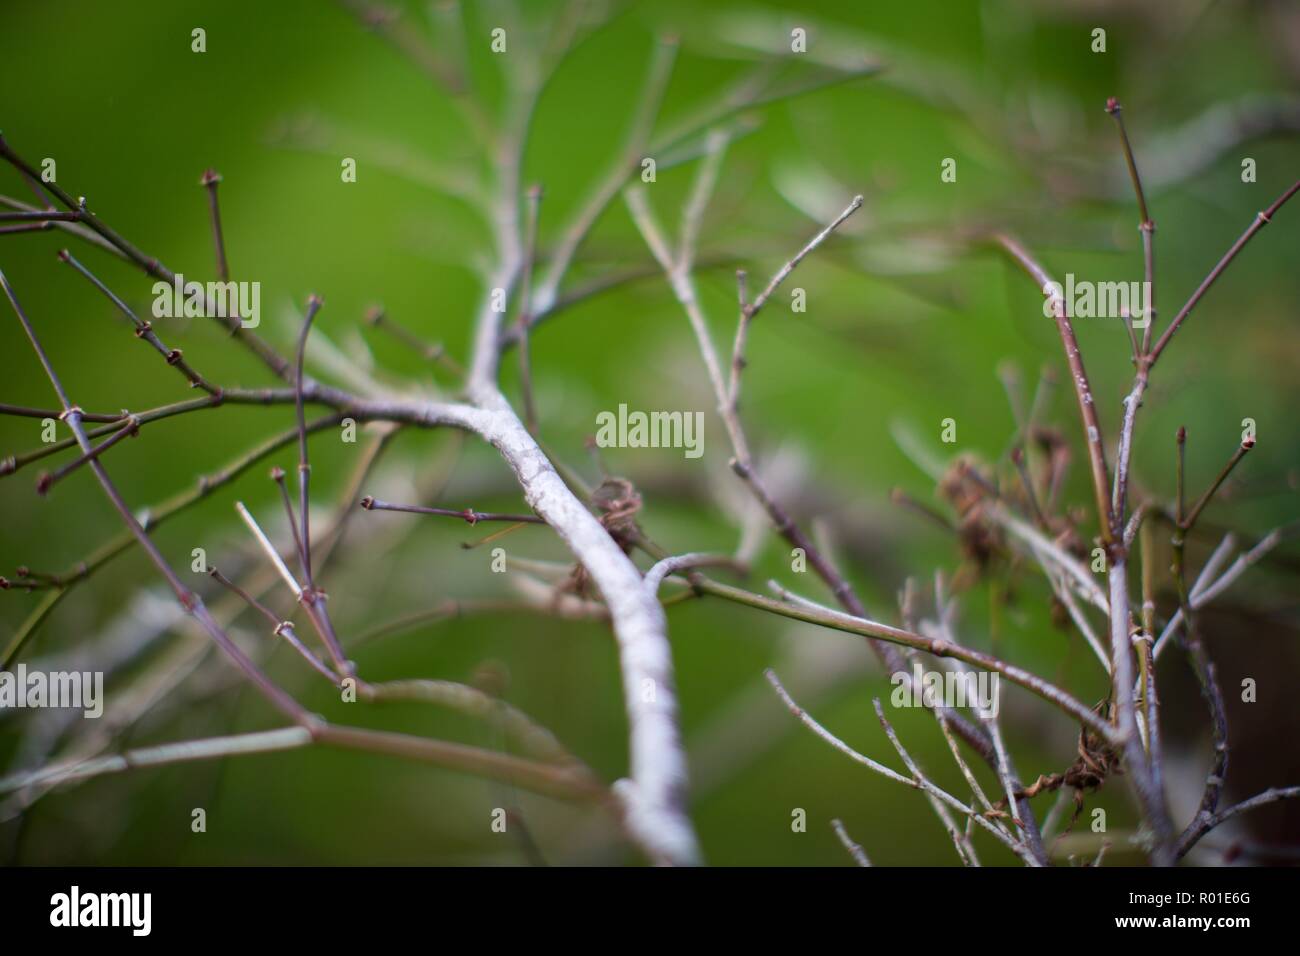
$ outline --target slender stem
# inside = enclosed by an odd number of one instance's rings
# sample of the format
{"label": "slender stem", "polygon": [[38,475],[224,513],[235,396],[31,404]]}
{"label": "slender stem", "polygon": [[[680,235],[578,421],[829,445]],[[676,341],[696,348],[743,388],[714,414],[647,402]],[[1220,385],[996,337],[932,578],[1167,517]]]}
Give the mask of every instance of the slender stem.
{"label": "slender stem", "polygon": [[[213,618],[197,595],[186,588],[169,565],[120,495],[100,462],[92,457],[88,464],[113,507],[172,589],[181,607],[201,624],[213,640],[268,700],[271,704],[293,720],[302,722],[310,719],[306,711],[282,689],[273,683],[231,640]],[[34,330],[18,302],[6,277],[0,270],[0,282],[65,411],[64,417],[84,452],[89,453],[92,447],[80,422],[80,410],[71,403]]]}
{"label": "slender stem", "polygon": [[1099,420],[1092,392],[1072,324],[1063,300],[1051,294],[1056,285],[1043,267],[1037,263],[1019,242],[1007,235],[997,234],[991,238],[1003,249],[1031,276],[1051,304],[1070,369],[1080,413],[1084,427],[1092,474],[1094,491],[1103,541],[1109,546],[1119,535],[1116,518],[1111,509],[1109,491],[1110,487]]}
{"label": "slender stem", "polygon": [[169,366],[175,367],[186,379],[192,387],[200,388],[212,394],[216,394],[221,390],[209,383],[185,362],[181,350],[167,348],[153,330],[151,323],[141,320],[127,305],[87,268],[74,257],[66,248],[57,254],[60,260],[70,265],[93,285],[120,310],[134,326],[136,336],[145,341],[161,355]]}
{"label": "slender stem", "polygon": [[1185,559],[1185,541],[1202,511],[1241,459],[1254,445],[1253,438],[1242,442],[1213,482],[1189,512],[1185,512],[1185,460],[1186,428],[1180,427],[1177,437],[1177,483],[1176,524],[1173,540],[1173,571],[1183,622],[1186,648],[1210,716],[1214,756],[1206,780],[1197,814],[1179,839],[1180,848],[1204,820],[1212,818],[1220,801],[1229,763],[1228,729],[1226,709],[1221,686],[1217,678],[1217,668],[1210,658],[1201,635],[1186,582]]}
{"label": "slender stem", "polygon": [[[945,791],[938,788],[923,776],[907,777],[876,761],[858,752],[823,726],[796,702],[785,688],[773,670],[767,669],[765,676],[778,696],[795,717],[816,735],[845,755],[889,780],[917,789],[941,801],[976,822],[998,840],[1020,855],[1025,849],[983,816]],[[1025,851],[1024,856],[1028,863],[1032,858]]]}
{"label": "slender stem", "polygon": [[856,843],[847,832],[841,820],[833,818],[831,825],[837,837],[856,864],[860,867],[868,867],[872,865],[862,846]]}
{"label": "slender stem", "polygon": [[[23,622],[0,654],[0,668],[8,668],[40,625],[70,588],[84,580],[108,562],[139,542],[129,529],[125,530],[101,546],[65,573],[56,577],[58,590],[39,605]],[[260,460],[293,442],[298,434],[295,427],[273,437],[229,463],[217,472],[201,476],[194,489],[180,493],[146,510],[142,525],[148,530],[154,530],[168,519],[204,499],[219,489],[232,482]],[[308,428],[313,432],[338,423],[340,414],[331,414],[311,423]]]}
{"label": "slender stem", "polygon": [[1229,249],[1201,283],[1181,309],[1147,356],[1150,364],[1155,364],[1188,315],[1223,272],[1255,234],[1270,222],[1279,209],[1300,190],[1299,179],[1265,210],[1258,213],[1250,225]]}
{"label": "slender stem", "polygon": [[294,543],[294,550],[305,573],[305,565],[301,559],[304,552],[299,526],[294,510],[290,493],[285,480],[285,471],[278,466],[274,466],[269,474],[278,487]]}
{"label": "slender stem", "polygon": [[1027,499],[1031,507],[1031,512],[1038,527],[1045,532],[1049,530],[1046,520],[1041,509],[1035,492],[1032,478],[1028,472],[1023,447],[1017,446],[1011,450],[1011,458],[1015,466]]}
{"label": "slender stem", "polygon": [[200,180],[200,184],[206,188],[208,194],[210,214],[212,225],[218,277],[223,283],[229,281],[229,271],[224,242],[218,198],[218,186],[222,179],[219,173],[212,169],[207,169]]}
{"label": "slender stem", "polygon": [[562,231],[539,284],[530,311],[536,314],[548,310],[556,299],[561,284],[578,250],[602,214],[616,196],[631,171],[641,162],[658,113],[677,53],[678,42],[671,38],[662,38],[656,43],[644,83],[623,146],[607,174],[602,178]]}
{"label": "slender stem", "polygon": [[1185,531],[1191,531],[1201,513],[1241,460],[1254,446],[1255,439],[1247,439],[1236,448],[1233,454],[1211,484],[1193,506],[1191,510],[1181,522]]}
{"label": "slender stem", "polygon": [[[682,270],[678,264],[692,261],[689,252],[683,248],[675,260],[642,192],[635,189],[625,194],[628,207],[651,252],[664,270],[675,296],[687,314],[697,340],[735,456],[731,465],[766,511],[779,533],[794,546],[802,549],[817,573],[851,614],[865,619],[865,609],[849,584],[769,493],[751,465],[746,436],[735,407],[729,400],[730,390],[722,375],[718,359],[688,271]],[[828,228],[822,230],[782,267],[767,285],[773,292],[807,254],[823,242],[862,203],[859,195]],[[959,714],[947,712],[956,731],[988,762],[996,757],[987,733]],[[887,644],[871,640],[870,646],[891,673],[906,672],[902,656]],[[667,556],[659,552],[656,557],[661,559]]]}
{"label": "slender stem", "polygon": [[0,223],[6,222],[23,223],[44,223],[58,221],[77,221],[82,217],[78,211],[67,212],[43,211],[25,211],[0,213]]}
{"label": "slender stem", "polygon": [[1193,825],[1180,839],[1177,851],[1179,857],[1184,856],[1204,836],[1219,825],[1240,814],[1281,800],[1300,798],[1300,786],[1271,788],[1217,813],[1198,818]]}
{"label": "slender stem", "polygon": [[749,326],[770,297],[804,258],[824,242],[846,220],[861,207],[864,198],[858,194],[850,203],[832,222],[810,240],[800,251],[777,270],[761,293],[752,302],[747,302],[744,279],[738,279],[740,287],[740,314],[733,346],[730,378],[725,402],[731,414],[736,414],[739,397],[741,374],[746,364],[744,356]]}
{"label": "slender stem", "polygon": [[519,296],[520,307],[517,321],[520,382],[524,408],[524,420],[530,433],[536,434],[538,430],[537,415],[533,390],[529,340],[529,332],[532,321],[530,300],[532,292],[532,279],[535,263],[539,212],[542,193],[540,186],[533,186],[527,192],[527,223],[525,229],[524,254]]}
{"label": "slender stem", "polygon": [[427,343],[392,319],[383,308],[376,306],[366,310],[365,322],[373,328],[381,329],[416,352],[428,361],[439,363],[453,375],[460,376],[464,375],[464,369],[448,355],[443,343]]}
{"label": "slender stem", "polygon": [[[0,415],[35,418],[40,419],[56,419],[61,415],[61,411],[56,410],[0,403]],[[99,413],[82,413],[82,420],[86,422],[109,423],[121,423],[126,416],[119,413],[115,414]]]}
{"label": "slender stem", "polygon": [[[175,416],[217,407],[227,404],[249,404],[266,405],[294,402],[294,391],[287,389],[265,389],[253,390],[229,389],[199,398],[182,401],[135,413],[125,411],[117,416],[86,416],[84,420],[96,421],[107,418],[109,423],[87,431],[88,437],[95,438],[114,433],[134,422],[141,426]],[[76,439],[72,437],[45,444],[36,449],[0,460],[0,476],[10,474],[29,464],[76,445]],[[54,410],[48,417],[57,418],[63,413]]]}
{"label": "slender stem", "polygon": [[297,600],[302,601],[303,588],[293,575],[268,537],[242,501],[236,501],[235,507],[238,514],[253,535],[263,552],[282,579],[290,589]]}
{"label": "slender stem", "polygon": [[943,657],[952,658],[999,674],[1050,703],[1106,740],[1115,741],[1116,730],[1066,691],[1023,669],[982,652],[967,648],[944,639],[928,637],[864,618],[826,608],[783,602],[715,581],[697,573],[691,582],[704,593],[785,617],[869,637]]}
{"label": "slender stem", "polygon": [[1119,133],[1124,155],[1139,207],[1140,221],[1144,224],[1150,221],[1145,197],[1135,160],[1122,115],[1122,105],[1112,96],[1107,102],[1106,110],[1115,120]]}
{"label": "slender stem", "polygon": [[1138,727],[1136,716],[1134,655],[1130,630],[1129,598],[1126,560],[1122,557],[1111,563],[1108,570],[1112,664],[1112,692],[1115,704],[1118,739],[1111,739],[1121,749],[1125,768],[1144,820],[1151,830],[1154,840],[1151,858],[1154,865],[1167,866],[1173,863],[1173,829],[1163,791],[1158,788]]}
{"label": "slender stem", "polygon": [[512,514],[481,512],[468,508],[460,510],[414,505],[394,504],[367,496],[362,498],[360,504],[363,509],[434,515],[461,518],[471,525],[484,521],[503,521],[517,523],[546,524],[546,520],[534,514]]}
{"label": "slender stem", "polygon": [[300,557],[307,589],[314,592],[315,588],[311,562],[311,552],[309,490],[311,465],[309,461],[303,389],[304,377],[304,361],[306,342],[314,319],[322,303],[318,296],[312,295],[308,300],[306,311],[298,339],[296,355],[295,402],[299,433],[299,451],[298,480],[300,499],[299,519],[301,524]]}
{"label": "slender stem", "polygon": [[42,473],[38,479],[36,487],[37,493],[43,496],[50,491],[53,485],[81,466],[99,457],[124,438],[137,436],[139,432],[139,420],[132,420],[123,428],[104,441],[76,459],[51,473]]}
{"label": "slender stem", "polygon": [[[152,278],[174,285],[177,276],[157,259],[149,257],[113,230],[81,202],[77,201],[55,182],[42,184],[56,199],[70,211],[78,212],[78,220]],[[286,378],[291,364],[249,329],[244,327],[239,316],[225,314],[226,310],[216,308],[214,303],[206,302],[205,314],[213,317],[278,376]],[[0,134],[0,156],[31,179],[39,179],[39,175],[31,164],[16,153]]]}
{"label": "slender stem", "polygon": [[73,760],[49,765],[33,771],[22,771],[0,777],[0,792],[12,792],[40,785],[49,786],[76,782],[107,774],[192,761],[258,753],[268,753],[305,747],[312,743],[312,734],[306,727],[291,726],[272,730],[222,737],[209,738],[137,748],[118,754],[87,760]]}
{"label": "slender stem", "polygon": [[748,314],[751,319],[761,310],[771,296],[806,256],[823,244],[835,231],[841,225],[862,206],[864,199],[862,195],[856,195],[838,216],[811,239],[790,259],[777,270],[763,290],[748,306]]}
{"label": "slender stem", "polygon": [[209,572],[212,577],[264,617],[271,623],[273,634],[282,638],[319,673],[337,687],[342,679],[298,638],[292,622],[280,619],[268,608],[213,567]]}

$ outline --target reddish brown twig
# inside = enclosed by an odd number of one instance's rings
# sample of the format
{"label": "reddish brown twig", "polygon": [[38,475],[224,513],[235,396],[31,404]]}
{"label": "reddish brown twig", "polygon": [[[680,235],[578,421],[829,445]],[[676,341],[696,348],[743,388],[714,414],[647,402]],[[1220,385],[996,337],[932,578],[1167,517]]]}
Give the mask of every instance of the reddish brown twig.
{"label": "reddish brown twig", "polygon": [[137,436],[139,432],[139,421],[131,418],[126,426],[101,443],[73,461],[52,472],[41,473],[35,486],[38,493],[43,496],[47,494],[54,484],[81,466],[97,458],[124,438]]}
{"label": "reddish brown twig", "polygon": [[279,617],[263,604],[225,576],[214,565],[209,572],[212,577],[268,620],[275,635],[281,637],[320,674],[337,686],[341,683],[341,678],[299,639],[292,623]]}
{"label": "reddish brown twig", "polygon": [[[1092,474],[1095,498],[1103,541],[1109,544],[1118,539],[1119,532],[1110,502],[1110,485],[1100,424],[1094,399],[1070,317],[1063,301],[1056,297],[1049,297],[1075,387],[1075,393],[1084,427]],[[996,234],[991,238],[1031,277],[1045,296],[1055,284],[1043,267],[1037,263],[1018,241],[1005,234]]]}
{"label": "reddish brown twig", "polygon": [[[88,463],[113,507],[172,589],[181,607],[199,622],[213,640],[276,708],[296,722],[308,722],[309,718],[305,710],[282,689],[272,682],[233,642],[207,610],[200,599],[182,583],[124,501],[99,461],[93,457]],[[93,449],[80,422],[80,410],[71,403],[34,330],[18,302],[4,274],[0,270],[0,283],[64,409],[64,417],[85,454]]]}
{"label": "reddish brown twig", "polygon": [[1149,365],[1155,364],[1188,315],[1209,289],[1255,234],[1271,221],[1278,210],[1300,190],[1300,180],[1297,180],[1265,210],[1258,213],[1250,225],[1234,243],[1214,267],[1179,311],[1170,325],[1147,356]]}

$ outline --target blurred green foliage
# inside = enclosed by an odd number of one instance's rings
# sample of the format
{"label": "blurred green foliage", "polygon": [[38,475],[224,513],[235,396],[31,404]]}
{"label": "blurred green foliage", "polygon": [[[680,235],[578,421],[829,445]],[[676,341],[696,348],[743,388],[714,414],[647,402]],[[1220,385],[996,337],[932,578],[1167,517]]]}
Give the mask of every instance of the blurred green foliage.
{"label": "blurred green foliage", "polygon": [[[581,43],[547,86],[535,119],[523,179],[543,184],[542,247],[616,155],[656,34],[675,32],[683,43],[660,128],[746,70],[755,31],[779,54],[794,24],[808,28],[810,58],[834,46],[879,58],[885,72],[758,110],[762,125],[734,144],[703,229],[702,256],[725,260],[698,279],[718,343],[731,341],[737,263],[759,283],[818,227],[788,199],[829,181],[833,209],[860,191],[867,201],[845,236],[799,268],[807,314],[778,300],[753,329],[743,411],[762,461],[780,452],[805,462],[799,491],[825,503],[818,514],[873,613],[892,621],[903,578],[957,570],[961,558],[948,536],[888,503],[894,485],[932,502],[934,485],[896,445],[890,427],[902,422],[937,452],[940,420],[956,418],[960,450],[992,462],[1004,454],[1014,423],[996,371],[1009,362],[1031,393],[1041,367],[1063,368],[1059,341],[1030,282],[991,253],[961,251],[952,240],[985,225],[1014,228],[1056,274],[1140,279],[1140,239],[1105,96],[1120,97],[1139,158],[1204,111],[1251,93],[1283,97],[1300,72],[1279,28],[1285,4],[1074,3],[829,0],[818,4],[631,4]],[[325,298],[318,331],[354,355],[363,311],[372,304],[464,360],[488,236],[464,200],[423,183],[432,165],[480,159],[443,93],[336,4],[303,0],[108,4],[58,1],[0,8],[0,129],[28,159],[56,158],[59,182],[144,250],[192,278],[209,278],[213,258],[200,172],[217,168],[232,277],[262,282],[263,333],[288,350],[296,307],[313,291]],[[21,824],[4,824],[10,860],[45,863],[516,863],[520,846],[488,831],[491,808],[516,801],[550,862],[636,860],[583,811],[465,777],[379,758],[310,750],[102,779],[40,801]],[[674,606],[669,619],[686,731],[699,784],[692,809],[710,863],[847,864],[827,823],[838,816],[878,864],[952,863],[952,845],[918,795],[873,776],[794,726],[760,677],[802,643],[814,661],[853,640],[709,600]],[[1252,416],[1261,439],[1247,466],[1259,489],[1212,514],[1250,535],[1293,518],[1297,436],[1296,218],[1291,210],[1253,244],[1180,333],[1144,409],[1134,467],[1144,494],[1171,494],[1173,429],[1187,422],[1193,488],[1213,475]],[[485,660],[509,671],[508,700],[537,717],[610,780],[626,770],[626,736],[616,657],[604,627],[511,615],[462,618],[379,640],[357,652],[365,676],[470,679]],[[588,301],[539,329],[531,351],[547,443],[592,478],[583,441],[603,408],[712,408],[685,318],[658,277]],[[77,403],[90,410],[140,409],[185,397],[176,378],[134,341],[106,302],[54,259],[66,235],[0,236],[0,259]],[[1271,136],[1227,147],[1194,174],[1152,189],[1162,314],[1166,318],[1257,212],[1296,177],[1295,138]],[[457,547],[482,531],[430,520],[382,554],[347,546],[326,579],[339,627],[349,634],[446,597],[499,594],[485,551]],[[110,453],[109,469],[134,507],[164,499],[261,437],[292,424],[292,408],[217,410],[160,423]],[[114,516],[85,472],[38,499],[33,468],[2,480],[0,567],[67,568],[118,530]],[[1040,579],[995,571],[994,589],[1015,588],[1016,602],[994,616],[985,585],[963,593],[959,632],[967,643],[996,650],[1097,700],[1106,690],[1081,643],[1050,625]],[[725,440],[712,415],[704,460],[686,462],[677,450],[608,451],[607,464],[644,487],[646,529],[672,551],[732,549],[737,532],[708,496],[674,497],[671,478],[725,486]],[[133,551],[72,592],[33,641],[31,655],[93,641],[155,573]],[[230,504],[237,497],[270,514],[275,493],[261,468],[161,530],[156,540],[178,567],[198,545],[215,555],[244,543]],[[284,654],[270,666],[311,707],[349,720],[497,746],[483,725],[410,703],[357,716]],[[268,726],[275,720],[255,696],[229,687],[123,734],[123,746]],[[869,702],[890,689],[878,672],[854,675],[807,705],[860,750],[897,766]],[[165,336],[208,378],[229,385],[270,385],[265,372],[207,323],[168,325]],[[1026,781],[1072,760],[1074,728],[1022,697],[1009,738]],[[1116,324],[1082,322],[1079,335],[1112,438],[1130,371],[1127,342]],[[445,504],[509,509],[519,501],[494,454],[468,440]],[[0,322],[0,399],[45,406],[54,399],[12,315]],[[617,200],[580,253],[581,274],[651,259]],[[455,437],[426,431],[399,436],[380,468],[411,480],[444,466]],[[318,512],[338,496],[361,446],[321,439],[312,444]],[[466,4],[473,75],[489,101],[499,92],[486,36],[508,5]],[[921,714],[897,719],[902,739],[941,782],[958,783],[935,726]],[[148,307],[149,280],[89,248],[76,253],[129,302]],[[650,195],[662,221],[675,228],[692,173],[688,166],[661,171]],[[377,368],[427,380],[426,366],[395,342],[366,330]],[[791,579],[787,549],[770,540],[751,586],[772,576],[823,599],[815,584]],[[0,454],[38,445],[37,421],[0,418]],[[7,639],[40,597],[12,591],[0,596],[0,634]],[[510,553],[564,559],[543,530],[525,529],[510,539]],[[1132,816],[1119,782],[1095,798],[1121,829]],[[1073,397],[1058,387],[1049,412],[1074,442]],[[517,3],[534,25],[558,16],[558,3]],[[1294,617],[1294,600],[1264,586],[1260,600]],[[0,753],[17,751],[17,721],[0,722]],[[1076,460],[1068,494],[1086,503],[1086,476]],[[340,183],[340,156],[359,159],[358,182]],[[3,169],[0,192],[28,199],[20,179]],[[208,809],[208,833],[190,833],[190,809]],[[1240,157],[1258,161],[1258,183],[1241,183]],[[958,182],[939,182],[942,158],[957,159]],[[406,13],[438,42],[421,3]],[[192,28],[207,30],[207,53],[190,52]],[[807,810],[808,833],[791,832],[792,809]],[[1095,26],[1107,29],[1107,52],[1089,51]],[[357,515],[354,521],[399,523],[401,515]],[[988,862],[1007,859],[976,838]],[[514,360],[503,383],[517,397]]]}

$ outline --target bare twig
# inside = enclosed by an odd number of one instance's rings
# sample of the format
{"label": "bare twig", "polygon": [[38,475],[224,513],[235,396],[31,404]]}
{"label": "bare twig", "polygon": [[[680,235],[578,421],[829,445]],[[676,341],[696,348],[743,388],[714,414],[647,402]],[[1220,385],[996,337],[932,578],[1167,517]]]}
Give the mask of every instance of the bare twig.
{"label": "bare twig", "polygon": [[469,508],[461,510],[402,504],[394,504],[366,496],[361,499],[360,506],[366,510],[375,510],[422,514],[460,518],[472,526],[483,521],[502,521],[516,523],[547,524],[545,520],[536,515],[522,514],[508,514],[477,511]]}
{"label": "bare twig", "polygon": [[209,169],[204,172],[199,183],[207,189],[216,258],[217,274],[221,282],[229,282],[229,272],[222,229],[218,199],[218,185],[223,179],[214,169]]}
{"label": "bare twig", "polygon": [[842,822],[838,819],[832,819],[831,825],[837,837],[856,864],[861,867],[868,867],[872,865],[863,848],[850,837]]}
{"label": "bare twig", "polygon": [[1188,315],[1223,272],[1255,234],[1271,221],[1278,210],[1300,190],[1300,180],[1297,180],[1265,210],[1258,213],[1250,225],[1234,243],[1210,272],[1183,306],[1147,356],[1148,364],[1154,366]]}

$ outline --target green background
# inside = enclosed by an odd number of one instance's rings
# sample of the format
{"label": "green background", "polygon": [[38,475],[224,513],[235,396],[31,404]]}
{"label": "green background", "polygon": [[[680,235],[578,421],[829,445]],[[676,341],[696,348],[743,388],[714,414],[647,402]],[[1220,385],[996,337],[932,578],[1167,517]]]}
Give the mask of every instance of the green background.
{"label": "green background", "polygon": [[[894,485],[933,503],[934,486],[890,436],[900,422],[938,454],[940,421],[956,419],[959,450],[1001,464],[1014,425],[997,369],[1016,368],[1031,393],[1041,367],[1063,371],[1060,343],[1031,284],[1003,260],[952,241],[988,226],[1015,229],[1058,277],[1140,279],[1138,220],[1104,98],[1120,97],[1139,161],[1207,110],[1255,93],[1296,113],[1296,12],[1286,4],[891,2],[805,4],[632,4],[581,42],[548,85],[535,118],[523,181],[543,184],[542,248],[618,152],[656,34],[674,32],[683,41],[659,129],[738,76],[756,54],[740,42],[754,32],[780,54],[794,25],[809,30],[809,59],[842,48],[878,57],[886,72],[760,109],[761,127],[732,146],[703,230],[701,256],[727,260],[698,278],[716,342],[731,343],[737,262],[759,283],[819,227],[783,195],[782,185],[831,181],[828,209],[861,192],[866,202],[848,230],[795,273],[809,310],[792,314],[785,289],[753,328],[743,411],[759,459],[803,462],[789,493],[802,520],[823,526],[873,614],[892,622],[902,580],[956,572],[962,560],[950,536],[888,503]],[[465,202],[426,185],[431,164],[482,161],[440,89],[334,3],[7,2],[0,6],[0,129],[22,156],[56,159],[58,182],[134,243],[190,278],[210,279],[213,257],[201,171],[216,167],[232,278],[261,282],[263,336],[289,351],[298,306],[314,291],[326,300],[318,331],[354,357],[367,342],[378,373],[429,382],[420,358],[360,322],[372,303],[464,362],[489,238]],[[639,858],[586,811],[435,769],[353,754],[306,750],[104,778],[42,799],[19,823],[0,824],[6,861],[41,863],[524,863],[526,847],[489,830],[492,807],[517,804],[548,862],[635,862]],[[799,660],[844,674],[803,703],[857,749],[899,767],[870,706],[890,689],[855,639],[707,599],[671,608],[670,629],[695,789],[692,810],[708,861],[718,864],[847,864],[828,822],[838,816],[878,864],[954,863],[952,845],[922,799],[852,763],[797,727],[762,681],[763,668]],[[1159,369],[1138,429],[1137,488],[1165,501],[1173,490],[1173,430],[1187,423],[1190,488],[1203,488],[1254,418],[1260,439],[1231,501],[1206,516],[1249,537],[1295,517],[1298,209],[1288,209],[1257,239],[1192,317]],[[541,721],[610,781],[626,772],[626,731],[614,645],[605,627],[528,615],[489,615],[431,625],[367,644],[356,655],[363,676],[471,679],[489,661],[509,674],[506,698]],[[602,409],[712,409],[685,318],[658,277],[588,301],[540,327],[531,350],[544,438],[562,459],[596,477],[582,442]],[[94,291],[54,258],[64,234],[0,235],[0,260],[74,399],[86,410],[142,409],[189,396]],[[1298,175],[1292,132],[1225,144],[1196,172],[1150,187],[1165,321],[1246,224]],[[446,598],[505,594],[486,551],[458,547],[481,532],[447,521],[360,513],[353,522],[410,531],[376,548],[350,537],[324,582],[344,637]],[[711,413],[703,459],[686,461],[677,450],[608,450],[606,464],[642,488],[647,532],[673,551],[732,549],[737,533],[715,496],[736,494],[723,434]],[[106,458],[133,508],[163,499],[292,420],[292,408],[213,410],[152,425]],[[1293,545],[1239,587],[1212,638],[1230,682],[1257,677],[1275,735],[1294,724],[1296,609]],[[84,470],[39,499],[35,466],[0,480],[0,568],[65,569],[119,530],[114,515]],[[1105,683],[1081,642],[1050,625],[1041,578],[999,568],[992,585],[1016,598],[994,616],[984,582],[962,594],[958,634],[1100,700]],[[117,747],[274,726],[275,716],[210,660],[178,706],[160,708],[114,741]],[[69,594],[26,650],[28,660],[101,638],[137,589],[161,584],[136,549]],[[262,466],[156,534],[164,555],[186,572],[195,546],[220,563],[247,544],[230,503],[279,514]],[[335,718],[496,747],[484,725],[421,705],[344,706],[294,658],[278,653],[267,666],[309,706]],[[1027,782],[1074,759],[1074,728],[1014,688],[1003,699],[1010,744]],[[272,385],[265,371],[206,322],[159,322],[159,331],[207,377],[227,385]],[[1199,700],[1176,653],[1165,659],[1173,748],[1191,767],[1174,782],[1177,809],[1196,797],[1206,749]],[[1109,440],[1132,372],[1122,327],[1096,319],[1078,327]],[[517,510],[521,502],[495,454],[468,438],[450,486],[433,504]],[[0,321],[0,400],[46,407],[54,398],[12,314]],[[579,253],[579,276],[651,260],[618,199]],[[414,483],[448,466],[456,435],[410,431],[392,443],[379,474]],[[313,442],[315,514],[327,515],[361,449],[325,435]],[[508,5],[467,4],[466,33],[474,75],[491,102],[497,85],[487,32],[513,15]],[[962,791],[941,737],[925,714],[892,712],[904,741],[940,781]],[[72,250],[130,303],[148,308],[151,281],[100,251]],[[788,548],[770,538],[748,585],[762,591],[769,577],[826,601],[816,581],[790,572]],[[694,166],[661,170],[649,194],[662,222],[675,230]],[[1259,785],[1296,783],[1295,756],[1245,754],[1233,770]],[[527,528],[504,540],[510,555],[564,560],[544,531]],[[2,418],[0,455],[39,445],[37,420]],[[0,593],[0,635],[7,639],[41,595]],[[1109,811],[1112,831],[1132,824],[1121,780],[1088,801]],[[1056,388],[1050,415],[1075,442],[1073,396]],[[24,722],[0,720],[0,754],[17,754]],[[519,3],[534,29],[558,16],[558,4]],[[1067,496],[1087,507],[1086,475],[1076,455]],[[408,5],[415,27],[441,44],[422,4]],[[0,193],[30,199],[19,177],[4,168]],[[358,158],[358,182],[339,182],[342,156]],[[190,832],[191,808],[208,810],[207,834]],[[939,181],[943,158],[957,160],[957,183]],[[1241,182],[1242,158],[1257,161],[1258,183]],[[1093,28],[1107,29],[1107,52],[1090,52]],[[172,639],[163,636],[132,667],[144,667]],[[193,28],[206,29],[207,52],[190,51]],[[807,833],[791,832],[793,809],[807,810]],[[513,353],[502,384],[518,398]],[[977,837],[987,863],[1010,858]]]}

